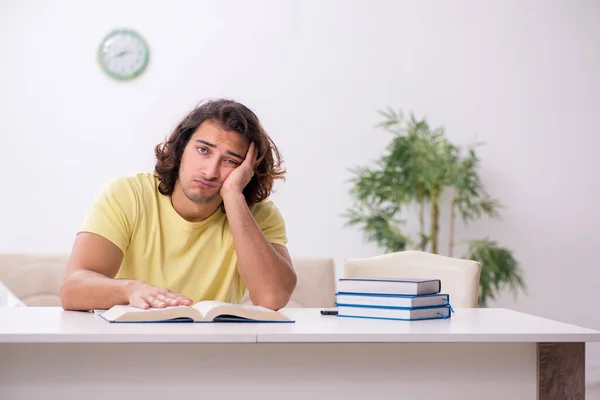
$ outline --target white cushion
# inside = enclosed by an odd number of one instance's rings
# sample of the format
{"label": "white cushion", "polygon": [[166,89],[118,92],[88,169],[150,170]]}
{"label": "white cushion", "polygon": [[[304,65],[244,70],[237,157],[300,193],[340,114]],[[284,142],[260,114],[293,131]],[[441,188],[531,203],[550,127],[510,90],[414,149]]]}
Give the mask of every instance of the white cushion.
{"label": "white cushion", "polygon": [[0,281],[0,307],[25,307],[26,305]]}

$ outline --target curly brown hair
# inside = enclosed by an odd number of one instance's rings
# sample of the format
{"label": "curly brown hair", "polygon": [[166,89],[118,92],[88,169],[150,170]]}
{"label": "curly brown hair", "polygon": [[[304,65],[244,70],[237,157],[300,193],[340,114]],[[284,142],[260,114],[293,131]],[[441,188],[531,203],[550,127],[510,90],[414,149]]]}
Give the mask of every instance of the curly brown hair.
{"label": "curly brown hair", "polygon": [[258,157],[254,175],[243,191],[246,201],[248,205],[256,204],[269,197],[275,180],[284,178],[286,171],[282,166],[283,162],[279,150],[263,128],[256,114],[244,105],[229,99],[219,99],[202,102],[180,121],[176,127],[166,140],[156,146],[155,151],[156,158],[155,175],[160,181],[159,192],[167,196],[172,194],[179,175],[179,171],[182,154],[192,135],[201,124],[208,120],[219,123],[226,130],[239,133],[253,143],[258,151]]}

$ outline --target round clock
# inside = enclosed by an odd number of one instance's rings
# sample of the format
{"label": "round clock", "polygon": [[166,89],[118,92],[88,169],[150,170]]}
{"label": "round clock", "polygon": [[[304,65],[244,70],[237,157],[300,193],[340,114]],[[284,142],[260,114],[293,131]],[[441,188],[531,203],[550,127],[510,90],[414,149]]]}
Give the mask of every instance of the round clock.
{"label": "round clock", "polygon": [[101,42],[98,51],[98,60],[103,70],[110,76],[116,79],[123,80],[133,79],[142,73],[145,69],[148,63],[149,57],[149,49],[147,44],[143,38],[135,31],[128,29],[116,29],[109,33]]}

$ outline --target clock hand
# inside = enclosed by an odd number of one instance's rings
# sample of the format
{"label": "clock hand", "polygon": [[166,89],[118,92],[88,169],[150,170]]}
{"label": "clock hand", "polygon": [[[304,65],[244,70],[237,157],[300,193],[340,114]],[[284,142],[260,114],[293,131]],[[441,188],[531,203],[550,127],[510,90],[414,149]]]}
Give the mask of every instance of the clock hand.
{"label": "clock hand", "polygon": [[123,51],[122,51],[118,53],[109,59],[112,59],[110,60],[117,58],[119,58],[131,52],[129,50],[125,50]]}

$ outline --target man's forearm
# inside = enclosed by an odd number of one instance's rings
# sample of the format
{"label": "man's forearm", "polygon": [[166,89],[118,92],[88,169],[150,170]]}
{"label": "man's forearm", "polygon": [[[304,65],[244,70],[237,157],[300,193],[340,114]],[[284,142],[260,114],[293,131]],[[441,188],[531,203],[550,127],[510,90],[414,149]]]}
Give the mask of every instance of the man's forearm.
{"label": "man's forearm", "polygon": [[237,259],[238,270],[250,292],[250,296],[254,304],[276,309],[283,307],[287,304],[296,284],[296,275],[288,260],[277,251],[266,238],[249,209],[242,193],[224,198],[227,217],[231,228]]}
{"label": "man's forearm", "polygon": [[62,307],[66,310],[82,310],[107,309],[115,305],[122,304],[128,304],[128,294],[136,283],[135,281],[112,279],[98,273],[87,270],[78,270],[70,274],[66,279],[61,286],[60,297]]}

